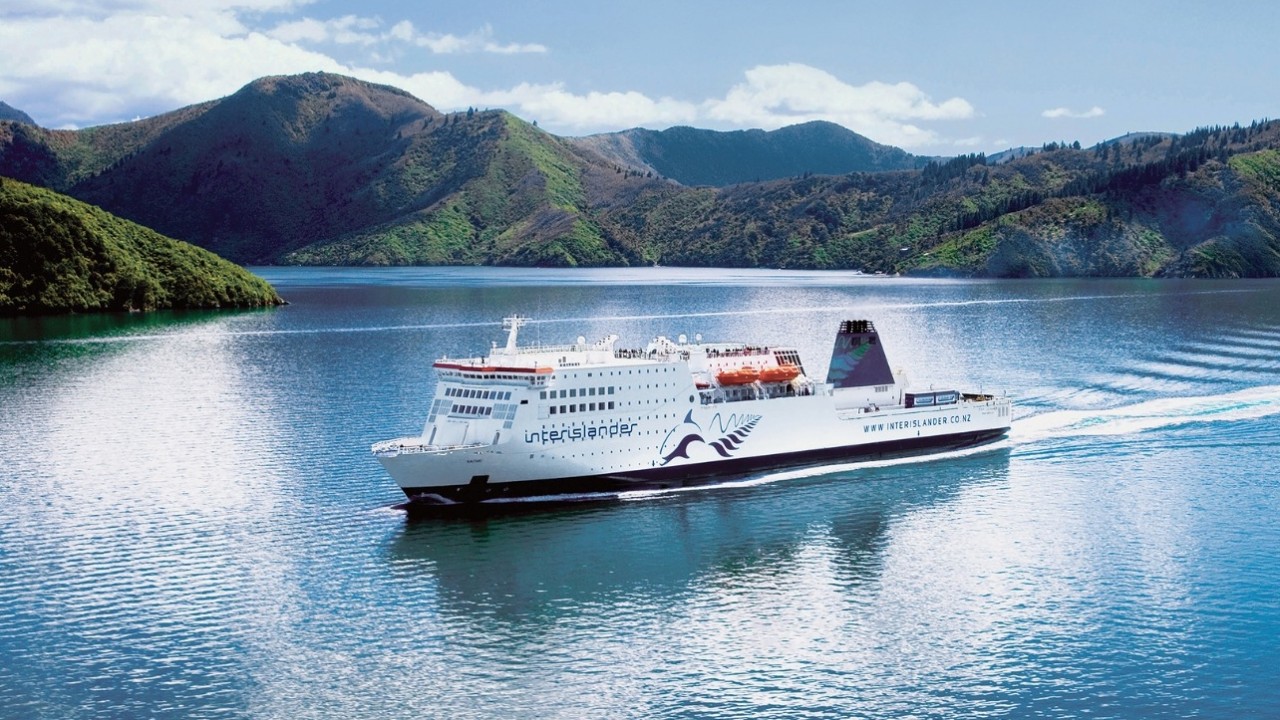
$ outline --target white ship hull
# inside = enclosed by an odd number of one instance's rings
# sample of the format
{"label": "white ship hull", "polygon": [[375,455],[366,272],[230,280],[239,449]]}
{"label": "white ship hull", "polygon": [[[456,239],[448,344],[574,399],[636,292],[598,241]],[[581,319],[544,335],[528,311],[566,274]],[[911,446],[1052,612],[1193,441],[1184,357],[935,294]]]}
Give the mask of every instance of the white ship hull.
{"label": "white ship hull", "polygon": [[[402,438],[399,449],[387,448],[377,458],[409,497],[446,502],[467,502],[506,497],[548,496],[568,493],[611,492],[703,484],[770,469],[924,454],[977,445],[1003,437],[1009,426],[1009,400],[1003,398],[938,407],[884,410],[838,416],[828,399],[813,397],[740,403],[738,407],[692,410],[687,421],[645,431],[639,437],[616,437],[579,447],[585,440],[546,444],[518,438],[499,444],[434,451],[416,444],[420,438]],[[712,445],[738,431],[742,440],[721,452]],[[688,439],[684,454],[665,459]],[[592,426],[578,425],[584,436]]]}
{"label": "white ship hull", "polygon": [[800,366],[794,351],[734,345],[675,344],[660,338],[645,351],[614,351],[612,338],[592,346],[520,351],[514,345],[516,324],[506,351],[463,362],[438,361],[441,384],[423,435],[376,443],[373,453],[410,499],[441,503],[474,502],[504,498],[619,491],[703,484],[776,468],[922,454],[990,442],[1008,432],[1010,415],[1009,398],[949,391],[911,395],[888,372],[882,349],[867,355],[867,344],[879,345],[873,326],[861,334],[852,333],[854,352],[838,340],[828,383],[817,384],[802,375],[785,380],[786,369]]}

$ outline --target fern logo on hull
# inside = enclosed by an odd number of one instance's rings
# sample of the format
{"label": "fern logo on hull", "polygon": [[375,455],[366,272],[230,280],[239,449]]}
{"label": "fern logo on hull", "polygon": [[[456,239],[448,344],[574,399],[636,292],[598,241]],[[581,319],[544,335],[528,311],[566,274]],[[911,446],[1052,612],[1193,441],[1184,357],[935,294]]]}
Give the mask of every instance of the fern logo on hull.
{"label": "fern logo on hull", "polygon": [[660,450],[663,466],[679,459],[690,460],[729,458],[740,448],[760,420],[761,415],[732,413],[726,416],[718,412],[711,420],[705,430],[693,420],[690,410],[684,421],[669,432]]}

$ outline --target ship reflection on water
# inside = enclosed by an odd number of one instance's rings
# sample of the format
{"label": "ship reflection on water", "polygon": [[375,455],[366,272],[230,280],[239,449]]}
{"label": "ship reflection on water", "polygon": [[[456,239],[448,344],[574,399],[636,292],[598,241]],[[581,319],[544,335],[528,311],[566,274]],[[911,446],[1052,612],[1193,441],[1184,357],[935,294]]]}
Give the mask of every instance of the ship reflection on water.
{"label": "ship reflection on water", "polygon": [[848,587],[871,582],[876,577],[889,529],[900,520],[923,510],[944,506],[976,488],[1007,480],[1009,450],[994,448],[972,455],[883,467],[860,468],[745,487],[722,486],[629,499],[590,498],[558,503],[512,503],[499,507],[433,508],[408,514],[403,531],[390,546],[391,569],[405,580],[428,580],[435,586],[441,614],[462,622],[475,621],[478,615],[519,623],[608,606],[665,603],[711,585],[783,578],[798,571],[817,544],[827,557],[822,581]]}

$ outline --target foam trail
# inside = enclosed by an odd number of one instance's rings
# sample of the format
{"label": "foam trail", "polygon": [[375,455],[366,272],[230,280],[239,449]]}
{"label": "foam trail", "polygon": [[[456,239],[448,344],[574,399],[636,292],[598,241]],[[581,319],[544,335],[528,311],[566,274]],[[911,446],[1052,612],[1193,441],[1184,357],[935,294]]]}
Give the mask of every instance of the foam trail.
{"label": "foam trail", "polygon": [[1263,386],[1217,396],[1160,398],[1131,405],[1093,411],[1061,410],[1032,416],[1015,421],[1007,438],[996,442],[959,450],[883,460],[828,464],[772,472],[725,482],[671,488],[496,499],[484,502],[495,505],[550,502],[637,501],[683,493],[749,488],[787,481],[843,472],[945,461],[1006,449],[1059,437],[1124,435],[1159,428],[1197,422],[1223,422],[1253,419],[1280,414],[1280,386]]}
{"label": "foam trail", "polygon": [[[584,500],[611,499],[633,501],[688,492],[709,492],[722,489],[755,487],[785,481],[851,471],[944,461],[1020,446],[1058,437],[1122,435],[1195,422],[1226,422],[1253,419],[1280,414],[1280,386],[1263,386],[1215,396],[1162,398],[1125,406],[1094,411],[1061,410],[1028,417],[1014,422],[1008,437],[1000,441],[967,449],[885,460],[830,464],[772,472],[721,483],[664,489],[624,491],[619,493],[584,494],[573,499]],[[563,499],[548,497],[523,501]]]}
{"label": "foam trail", "polygon": [[1137,404],[1097,410],[1059,410],[1025,418],[1013,424],[1009,437],[1012,445],[1022,445],[1057,437],[1125,435],[1160,428],[1199,422],[1224,422],[1254,419],[1280,414],[1280,386],[1261,386],[1222,395],[1198,397],[1171,397],[1145,401]]}

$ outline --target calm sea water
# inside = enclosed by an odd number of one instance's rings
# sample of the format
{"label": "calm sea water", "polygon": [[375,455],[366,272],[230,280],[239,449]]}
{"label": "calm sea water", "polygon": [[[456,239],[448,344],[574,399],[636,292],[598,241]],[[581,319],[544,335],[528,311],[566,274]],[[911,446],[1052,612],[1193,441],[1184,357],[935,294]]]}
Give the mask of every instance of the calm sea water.
{"label": "calm sea water", "polygon": [[[1151,281],[969,282],[865,278],[846,274],[648,269],[623,271],[262,269],[293,304],[270,311],[0,321],[0,718],[370,717],[374,718],[1259,717],[1280,715],[1280,283]],[[440,354],[468,355],[501,338],[500,317],[519,312],[535,319],[522,336],[552,344],[617,332],[626,344],[677,333],[799,346],[811,367],[824,365],[838,320],[866,316],[877,322],[892,360],[922,383],[1011,392],[1018,402],[1011,438],[991,448],[932,460],[765,475],[729,486],[472,518],[411,519],[394,507],[403,497],[367,451],[370,443],[420,429],[434,382],[431,361]]]}

